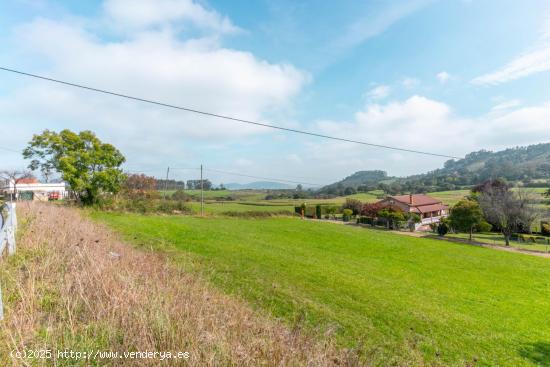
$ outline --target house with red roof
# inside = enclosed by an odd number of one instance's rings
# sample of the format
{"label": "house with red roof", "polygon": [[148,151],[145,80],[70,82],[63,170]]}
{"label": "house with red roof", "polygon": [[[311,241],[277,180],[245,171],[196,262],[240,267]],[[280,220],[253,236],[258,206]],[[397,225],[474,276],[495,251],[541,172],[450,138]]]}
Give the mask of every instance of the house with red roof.
{"label": "house with red roof", "polygon": [[441,218],[449,216],[449,207],[439,200],[424,194],[410,194],[406,195],[389,196],[377,203],[383,208],[388,208],[406,213],[417,213],[421,218],[421,223],[418,225],[424,225],[439,222]]}

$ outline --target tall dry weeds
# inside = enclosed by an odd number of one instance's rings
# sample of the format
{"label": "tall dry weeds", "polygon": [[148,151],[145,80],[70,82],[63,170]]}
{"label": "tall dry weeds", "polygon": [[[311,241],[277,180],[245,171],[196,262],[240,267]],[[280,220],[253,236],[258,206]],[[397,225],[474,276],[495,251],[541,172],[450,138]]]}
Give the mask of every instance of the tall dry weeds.
{"label": "tall dry weeds", "polygon": [[[0,271],[5,307],[5,320],[0,323],[0,365],[12,366],[27,365],[37,366],[112,365],[266,366],[297,366],[354,365],[358,363],[351,353],[335,348],[329,337],[325,342],[317,341],[299,331],[291,330],[279,323],[255,312],[245,303],[224,295],[209,286],[196,275],[177,270],[162,255],[134,248],[117,240],[116,236],[104,227],[82,216],[78,209],[36,203],[19,205],[18,212],[21,224],[17,255],[1,262]],[[190,355],[189,360],[127,359],[114,360],[36,359],[17,360],[9,356],[10,351],[38,350],[45,348],[54,350],[167,351],[187,351]]]}

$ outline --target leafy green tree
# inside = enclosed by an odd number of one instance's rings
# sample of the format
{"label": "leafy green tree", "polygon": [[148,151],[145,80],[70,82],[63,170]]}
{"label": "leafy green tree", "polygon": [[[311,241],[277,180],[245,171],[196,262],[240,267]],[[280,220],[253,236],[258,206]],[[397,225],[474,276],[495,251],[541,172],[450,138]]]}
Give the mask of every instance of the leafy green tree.
{"label": "leafy green tree", "polygon": [[112,145],[100,141],[92,131],[85,131],[76,133],[66,129],[58,133],[46,129],[42,134],[34,135],[28,146],[23,153],[24,159],[32,159],[28,167],[33,170],[53,169],[61,174],[63,180],[67,182],[81,203],[88,205],[97,203],[101,195],[105,193],[116,194],[120,189],[125,177],[120,167],[125,160],[124,156]]}
{"label": "leafy green tree", "polygon": [[451,211],[449,218],[451,226],[456,230],[469,233],[469,240],[471,241],[474,230],[484,221],[483,217],[483,213],[477,201],[469,200],[461,200],[454,205]]}
{"label": "leafy green tree", "polygon": [[378,217],[387,219],[386,220],[386,221],[388,229],[394,229],[398,227],[398,223],[406,220],[405,214],[401,211],[397,211],[393,209],[390,209],[386,208],[381,210],[378,213]]}

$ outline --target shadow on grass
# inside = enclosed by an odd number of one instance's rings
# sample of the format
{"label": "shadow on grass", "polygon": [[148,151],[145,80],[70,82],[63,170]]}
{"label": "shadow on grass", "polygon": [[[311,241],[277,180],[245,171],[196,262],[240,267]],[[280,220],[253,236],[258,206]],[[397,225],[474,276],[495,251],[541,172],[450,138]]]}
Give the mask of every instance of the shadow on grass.
{"label": "shadow on grass", "polygon": [[519,353],[522,357],[527,359],[539,366],[543,366],[546,367],[550,366],[550,342],[537,342],[524,345],[519,351]]}

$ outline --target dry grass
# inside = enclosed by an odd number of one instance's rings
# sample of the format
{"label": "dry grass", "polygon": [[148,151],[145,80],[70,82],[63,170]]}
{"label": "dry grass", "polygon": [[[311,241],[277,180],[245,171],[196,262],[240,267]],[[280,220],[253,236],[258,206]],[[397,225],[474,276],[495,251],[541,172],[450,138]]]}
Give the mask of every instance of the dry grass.
{"label": "dry grass", "polygon": [[195,275],[176,269],[162,255],[133,248],[119,241],[109,230],[81,216],[77,209],[44,204],[20,204],[18,211],[21,224],[17,255],[1,263],[0,270],[5,307],[5,319],[0,325],[0,366],[81,365],[159,365],[161,361],[150,359],[91,360],[14,360],[9,355],[9,351],[48,348],[54,350],[166,351],[186,351],[190,353],[190,359],[164,361],[162,365],[215,366],[237,366],[356,365],[357,361],[351,352],[335,348],[330,336],[326,336],[325,341],[314,340],[298,327],[291,329],[251,310],[249,306],[214,290]]}

